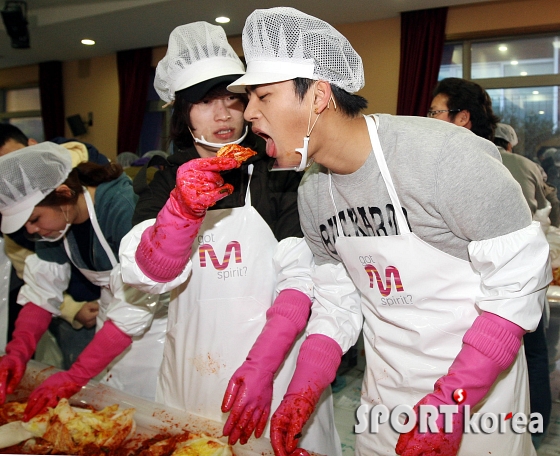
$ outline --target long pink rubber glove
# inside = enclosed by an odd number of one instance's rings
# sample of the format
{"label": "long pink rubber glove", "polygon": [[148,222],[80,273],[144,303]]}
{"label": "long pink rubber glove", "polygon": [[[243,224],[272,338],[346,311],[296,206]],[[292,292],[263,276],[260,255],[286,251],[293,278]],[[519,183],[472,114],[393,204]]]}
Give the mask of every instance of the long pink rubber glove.
{"label": "long pink rubber glove", "polygon": [[256,439],[261,436],[265,428],[270,412],[273,390],[273,378],[297,336],[304,328],[309,317],[311,302],[310,298],[300,291],[289,289],[281,292],[275,300],[274,304],[267,312],[267,321],[261,333],[255,342],[242,366],[235,372],[228,384],[222,403],[222,409],[224,413],[231,411],[223,431],[224,435],[229,436],[228,442],[233,446],[239,439],[242,444],[246,443],[254,430]]}
{"label": "long pink rubber glove", "polygon": [[193,159],[179,167],[176,178],[176,186],[172,191],[168,200],[157,216],[155,224],[144,231],[135,256],[138,265],[147,276],[157,282],[167,282],[178,276],[183,270],[191,254],[191,247],[203,222],[206,210],[220,200],[233,192],[233,187],[229,184],[225,184],[219,172],[240,166],[234,158],[222,157],[207,158]]}
{"label": "long pink rubber glove", "polygon": [[463,347],[448,370],[448,374],[438,379],[434,386],[434,392],[424,397],[415,407],[417,415],[419,405],[425,404],[432,405],[437,408],[441,405],[454,405],[453,392],[457,389],[464,389],[467,398],[459,405],[459,413],[453,416],[453,433],[443,433],[444,416],[440,414],[436,422],[439,433],[418,433],[418,425],[408,433],[400,435],[396,448],[396,453],[402,456],[455,456],[460,448],[463,433],[464,417],[464,406],[468,404],[471,408],[481,401],[493,385],[499,374],[510,366],[517,356],[525,330],[511,322],[491,313],[483,312],[474,322],[463,338]]}
{"label": "long pink rubber glove", "polygon": [[0,359],[0,404],[4,403],[6,399],[6,394],[12,394],[25,373],[26,365],[33,355],[35,351],[37,344],[41,337],[46,331],[52,319],[52,314],[46,310],[32,303],[27,303],[23,307],[17,317],[11,341],[6,346],[6,355]]}
{"label": "long pink rubber glove", "polygon": [[100,373],[120,354],[132,343],[132,338],[116,327],[112,321],[106,321],[101,329],[97,332],[92,340],[78,357],[69,370],[52,375],[33,391],[29,397],[27,406],[24,413],[24,421],[28,421],[37,414],[45,411],[47,407],[55,407],[61,398],[69,398],[78,392],[94,377]]}
{"label": "long pink rubber glove", "polygon": [[285,395],[281,403],[271,419],[271,443],[276,456],[284,456],[307,455],[305,450],[297,448],[297,444],[301,435],[302,429],[314,410],[323,392],[333,381],[341,361],[342,351],[339,345],[331,338],[321,334],[312,334],[305,340],[300,349],[295,372]]}

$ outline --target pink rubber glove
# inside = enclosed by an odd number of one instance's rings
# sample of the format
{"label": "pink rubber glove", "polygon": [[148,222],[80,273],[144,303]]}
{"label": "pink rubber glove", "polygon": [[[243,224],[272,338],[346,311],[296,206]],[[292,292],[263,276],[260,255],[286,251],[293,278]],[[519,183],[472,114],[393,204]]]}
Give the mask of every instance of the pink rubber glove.
{"label": "pink rubber glove", "polygon": [[33,355],[35,351],[37,344],[41,337],[47,330],[52,318],[52,314],[44,309],[32,303],[27,303],[20,311],[15,323],[15,328],[13,332],[12,339],[6,346],[6,355],[0,358],[0,404],[4,403],[6,399],[6,395],[13,393],[25,373],[26,365]]}
{"label": "pink rubber glove", "polygon": [[144,231],[135,256],[138,265],[147,276],[157,282],[167,282],[178,276],[183,270],[191,255],[191,248],[204,218],[207,209],[233,192],[233,187],[229,184],[225,184],[219,172],[240,166],[234,158],[222,157],[207,158],[193,159],[179,167],[176,178],[176,186],[172,191],[168,200],[157,216],[155,224]]}
{"label": "pink rubber glove", "polygon": [[312,334],[305,340],[300,349],[295,372],[285,395],[281,403],[271,419],[271,443],[276,456],[291,456],[308,454],[303,450],[297,447],[298,440],[301,436],[302,429],[314,410],[323,392],[334,380],[341,361],[342,351],[339,345],[331,338],[321,334]]}
{"label": "pink rubber glove", "polygon": [[273,389],[273,379],[276,372],[283,362],[295,339],[304,328],[309,317],[311,302],[310,298],[300,291],[289,289],[281,292],[275,300],[274,304],[267,312],[267,321],[261,333],[255,342],[244,363],[234,374],[228,384],[221,407],[224,413],[231,411],[223,431],[224,435],[229,436],[228,442],[233,446],[239,439],[242,444],[246,444],[254,430],[256,439],[261,436],[265,428],[270,412]]}
{"label": "pink rubber glove", "polygon": [[120,354],[132,343],[132,338],[120,330],[110,321],[106,321],[101,329],[97,332],[92,340],[78,357],[69,370],[52,375],[33,391],[29,397],[23,420],[27,421],[39,413],[45,411],[47,407],[55,407],[61,398],[69,398],[78,392],[94,377],[100,373]]}
{"label": "pink rubber glove", "polygon": [[444,417],[441,413],[436,421],[439,430],[438,434],[429,432],[419,434],[417,426],[406,434],[401,434],[396,446],[396,453],[402,456],[455,456],[460,448],[463,433],[464,417],[464,406],[468,404],[471,408],[481,401],[493,385],[499,374],[510,366],[517,356],[525,330],[517,325],[494,314],[483,312],[473,323],[472,327],[463,336],[463,347],[448,370],[448,374],[438,379],[434,386],[434,392],[424,397],[414,408],[418,415],[418,405],[427,404],[437,407],[441,405],[454,405],[453,392],[461,387],[466,393],[466,400],[459,405],[459,413],[453,416],[453,433],[443,433]]}

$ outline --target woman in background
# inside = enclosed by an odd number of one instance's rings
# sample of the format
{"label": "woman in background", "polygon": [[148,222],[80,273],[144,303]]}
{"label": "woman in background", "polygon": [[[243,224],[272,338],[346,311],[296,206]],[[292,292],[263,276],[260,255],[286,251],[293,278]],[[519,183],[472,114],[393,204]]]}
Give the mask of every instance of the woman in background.
{"label": "woman in background", "polygon": [[59,315],[62,296],[69,283],[72,262],[88,280],[102,288],[97,323],[98,332],[69,370],[50,376],[30,395],[25,414],[26,421],[49,406],[55,406],[59,399],[77,393],[89,380],[108,369],[103,382],[129,393],[153,399],[155,394],[156,375],[161,359],[163,333],[166,323],[164,318],[151,321],[158,310],[159,296],[145,294],[123,284],[117,259],[121,238],[130,230],[132,213],[137,199],[132,190],[132,184],[119,165],[109,164],[104,166],[89,162],[82,163],[73,169],[69,151],[61,146],[47,142],[18,150],[0,158],[0,211],[2,215],[1,231],[9,234],[24,226],[29,234],[38,239],[36,252],[25,259],[24,284],[18,297],[18,303],[24,306],[18,316],[12,340],[6,347],[6,355],[0,359],[0,403],[16,388],[24,373],[26,364],[33,354],[38,340],[47,329],[53,315]]}

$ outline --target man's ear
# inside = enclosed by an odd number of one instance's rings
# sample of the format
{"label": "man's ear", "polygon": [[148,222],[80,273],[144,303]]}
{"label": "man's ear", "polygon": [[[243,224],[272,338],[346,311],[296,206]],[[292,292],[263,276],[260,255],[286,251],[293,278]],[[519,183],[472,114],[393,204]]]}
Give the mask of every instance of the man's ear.
{"label": "man's ear", "polygon": [[313,107],[315,114],[319,114],[323,112],[328,106],[332,96],[332,89],[330,84],[328,81],[320,80],[314,84],[314,102]]}
{"label": "man's ear", "polygon": [[456,114],[453,123],[459,126],[465,127],[469,124],[470,120],[470,112],[467,110],[463,110]]}

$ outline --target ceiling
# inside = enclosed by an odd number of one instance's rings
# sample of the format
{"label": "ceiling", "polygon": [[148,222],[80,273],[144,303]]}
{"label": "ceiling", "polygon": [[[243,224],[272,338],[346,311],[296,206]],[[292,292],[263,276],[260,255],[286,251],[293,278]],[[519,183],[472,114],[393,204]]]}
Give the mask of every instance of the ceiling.
{"label": "ceiling", "polygon": [[[396,17],[402,12],[422,9],[482,2],[487,0],[301,0],[294,1],[250,0],[44,0],[27,0],[27,15],[30,44],[30,49],[14,49],[0,20],[0,68],[9,68],[52,60],[75,60],[110,54],[120,50],[148,47],[165,46],[170,32],[177,26],[185,23],[202,20],[213,23],[217,16],[229,16],[232,22],[222,25],[229,36],[240,35],[246,18],[254,9],[278,6],[291,6],[334,24],[376,20]],[[96,41],[96,46],[84,46],[79,41],[85,37]],[[5,0],[0,0],[0,9],[4,8]]]}

